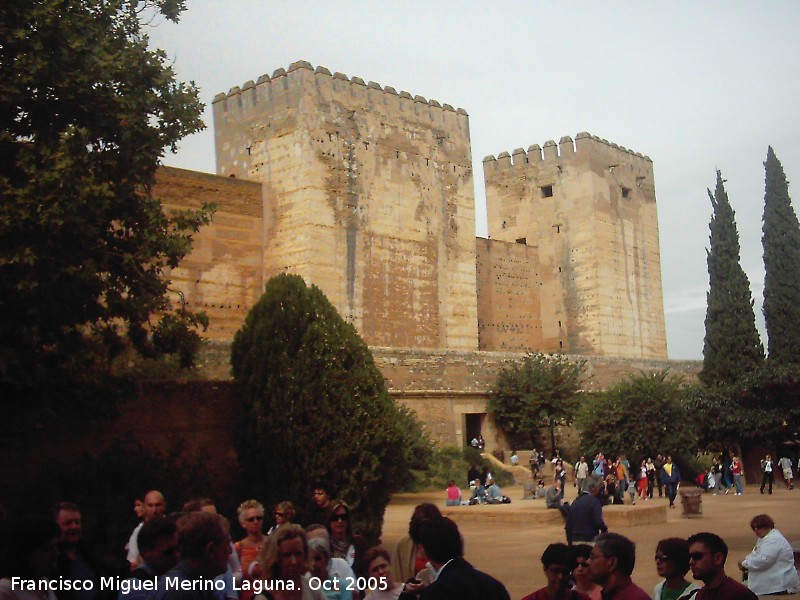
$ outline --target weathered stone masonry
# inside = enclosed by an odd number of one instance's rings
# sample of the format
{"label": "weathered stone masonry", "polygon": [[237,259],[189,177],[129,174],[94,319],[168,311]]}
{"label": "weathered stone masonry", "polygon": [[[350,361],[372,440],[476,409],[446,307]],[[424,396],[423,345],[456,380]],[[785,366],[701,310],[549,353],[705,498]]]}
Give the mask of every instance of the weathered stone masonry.
{"label": "weathered stone masonry", "polygon": [[[211,225],[199,233],[194,251],[172,275],[174,287],[182,291],[190,307],[207,309],[213,322],[203,370],[212,379],[228,378],[227,345],[271,275],[290,271],[319,286],[369,344],[394,396],[418,412],[439,440],[463,444],[469,428],[481,427],[490,449],[504,442],[485,413],[486,393],[499,367],[528,350],[584,355],[603,364],[586,385],[605,385],[611,381],[597,373],[621,374],[665,368],[666,353],[654,181],[651,159],[584,133],[560,141],[483,159],[490,239],[476,238],[469,119],[465,110],[299,61],[215,97],[213,105],[218,176],[165,168],[154,191],[167,207],[194,206],[209,199],[220,206]],[[691,373],[695,366],[680,365],[679,369]]]}

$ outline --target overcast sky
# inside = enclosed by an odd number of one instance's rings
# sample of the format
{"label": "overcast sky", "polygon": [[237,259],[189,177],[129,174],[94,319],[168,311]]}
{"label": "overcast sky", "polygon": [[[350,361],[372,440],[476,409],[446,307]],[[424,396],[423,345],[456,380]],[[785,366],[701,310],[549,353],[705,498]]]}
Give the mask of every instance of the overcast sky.
{"label": "overcast sky", "polygon": [[654,162],[669,358],[702,359],[707,274],[706,255],[711,207],[705,189],[715,185],[715,169],[721,169],[736,217],[742,245],[742,264],[749,277],[760,329],[763,274],[761,239],[765,156],[771,144],[785,169],[796,206],[800,197],[794,182],[800,181],[800,1],[781,1],[545,2],[345,1],[190,0],[178,26],[164,21],[150,30],[151,43],[167,51],[180,78],[197,82],[205,105],[207,130],[184,140],[177,155],[167,155],[165,165],[215,172],[211,100],[218,93],[301,59],[355,76],[466,109],[470,116],[478,235],[486,236],[482,157],[586,131],[651,157]]}

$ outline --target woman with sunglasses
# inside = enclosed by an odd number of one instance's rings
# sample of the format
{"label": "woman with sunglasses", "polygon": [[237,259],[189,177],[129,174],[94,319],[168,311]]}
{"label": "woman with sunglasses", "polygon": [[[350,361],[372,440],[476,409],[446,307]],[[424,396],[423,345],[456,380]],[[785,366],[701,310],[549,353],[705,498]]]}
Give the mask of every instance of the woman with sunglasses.
{"label": "woman with sunglasses", "polygon": [[275,525],[271,527],[267,533],[268,536],[272,534],[277,528],[283,525],[291,523],[296,515],[296,511],[293,505],[290,501],[283,501],[276,505],[273,512],[273,516],[275,521]]}
{"label": "woman with sunglasses", "polygon": [[765,514],[760,514],[751,519],[750,526],[758,539],[751,553],[737,564],[741,571],[747,574],[746,584],[752,592],[758,595],[785,594],[792,594],[800,590],[797,571],[795,567],[792,547],[784,536],[775,528],[775,524],[772,518]]}
{"label": "woman with sunglasses", "polygon": [[330,535],[331,551],[332,557],[344,559],[353,570],[356,576],[366,576],[366,569],[363,563],[363,556],[368,547],[366,540],[361,536],[353,534],[352,527],[350,509],[342,500],[335,500],[330,503],[326,524]]}
{"label": "woman with sunglasses", "polygon": [[570,547],[576,560],[572,575],[575,583],[572,589],[585,595],[594,600],[601,600],[601,595],[602,587],[592,581],[588,566],[588,562],[592,547],[587,544],[577,544]]}
{"label": "woman with sunglasses", "polygon": [[[266,539],[262,529],[264,517],[264,506],[254,498],[241,503],[237,510],[239,522],[248,536],[233,544],[240,561],[244,580],[252,581],[261,577],[260,568],[257,559]],[[240,600],[249,600],[255,594],[249,590],[242,590],[240,594]]]}
{"label": "woman with sunglasses", "polygon": [[694,598],[700,588],[696,583],[688,581],[685,576],[689,569],[689,545],[686,540],[679,538],[668,538],[660,541],[657,546],[655,559],[657,572],[664,579],[654,587],[653,600],[686,600]]}

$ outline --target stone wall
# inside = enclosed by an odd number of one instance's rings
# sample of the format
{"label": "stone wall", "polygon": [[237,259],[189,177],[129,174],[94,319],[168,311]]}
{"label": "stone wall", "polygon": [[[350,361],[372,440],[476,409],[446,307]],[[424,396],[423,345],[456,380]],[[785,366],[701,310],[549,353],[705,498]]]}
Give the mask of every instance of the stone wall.
{"label": "stone wall", "polygon": [[534,144],[527,151],[516,149],[512,156],[505,152],[484,159],[489,235],[494,240],[523,243],[535,247],[538,254],[542,323],[562,322],[561,334],[567,338],[562,345],[565,353],[662,359],[667,357],[661,279],[657,216],[652,162],[648,158],[585,133],[579,133],[575,142],[569,137],[562,138],[559,144],[548,140],[543,149]]}
{"label": "stone wall", "polygon": [[[559,313],[543,317],[542,296],[543,292],[537,248],[531,245],[476,238],[477,267],[476,271],[477,287],[479,350],[518,351],[533,349],[545,352],[563,352],[564,344],[562,321],[565,317]],[[552,308],[553,303],[551,299],[547,304]]]}
{"label": "stone wall", "polygon": [[463,110],[341,74],[301,61],[214,98],[217,172],[264,183],[265,277],[288,270],[319,286],[342,315],[355,326],[369,345],[477,349],[474,201],[468,116]]}
{"label": "stone wall", "polygon": [[[497,429],[486,408],[490,390],[500,369],[512,362],[522,358],[525,353],[472,351],[428,350],[401,348],[371,347],[375,362],[385,378],[388,389],[393,398],[414,410],[436,440],[446,444],[461,445],[466,444],[466,415],[473,415],[481,421],[482,432],[489,450],[508,448],[503,433]],[[586,360],[584,391],[597,391],[606,389],[627,375],[643,373],[655,373],[665,369],[693,382],[702,367],[701,361],[679,361],[578,356],[569,356],[575,360]],[[220,342],[206,345],[200,360],[202,376],[211,379],[230,379],[229,358],[231,345]]]}
{"label": "stone wall", "polygon": [[[203,334],[209,339],[230,341],[263,290],[262,255],[262,209],[261,184],[169,167],[162,167],[158,172],[152,192],[154,197],[161,201],[167,211],[174,209],[198,208],[204,203],[214,203],[217,207],[210,226],[202,227],[193,237],[193,250],[176,268],[166,274],[171,280],[171,289],[181,292],[188,308],[208,313],[211,327]],[[180,295],[176,293],[175,301],[180,302]]]}

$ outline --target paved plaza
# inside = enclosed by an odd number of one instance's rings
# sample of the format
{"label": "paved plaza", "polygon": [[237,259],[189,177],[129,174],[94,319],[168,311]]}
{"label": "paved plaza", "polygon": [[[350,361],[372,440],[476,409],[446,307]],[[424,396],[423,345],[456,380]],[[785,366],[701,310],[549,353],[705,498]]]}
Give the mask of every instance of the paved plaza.
{"label": "paved plaza", "polygon": [[[792,544],[800,542],[800,489],[788,490],[776,486],[773,495],[760,495],[758,486],[747,486],[743,496],[702,494],[702,515],[690,518],[683,517],[677,500],[675,509],[669,510],[666,499],[656,497],[652,500],[639,501],[630,510],[636,510],[641,506],[661,506],[667,514],[667,523],[630,526],[609,526],[610,530],[627,536],[637,544],[637,560],[633,580],[650,594],[658,580],[653,559],[657,542],[666,537],[686,537],[700,531],[711,531],[723,537],[730,549],[726,572],[737,580],[741,579],[736,563],[753,548],[756,538],[749,526],[750,519],[757,514],[766,513],[774,519],[777,528]],[[507,587],[512,599],[518,599],[546,584],[539,557],[548,543],[565,541],[563,523],[540,523],[549,520],[550,513],[537,520],[533,514],[529,524],[518,518],[522,506],[540,508],[542,512],[554,513],[544,508],[544,500],[522,500],[522,486],[506,487],[503,492],[512,499],[512,504],[487,507],[459,507],[447,510],[464,511],[456,519],[465,540],[466,559],[476,567],[501,580]],[[421,502],[434,502],[445,512],[443,491],[439,493],[397,494],[386,509],[383,542],[390,550],[398,538],[407,533],[409,519],[415,505]],[[575,490],[569,483],[566,501],[574,500]],[[484,514],[487,509],[496,512],[498,517],[493,519]],[[504,518],[503,511],[518,513]]]}

